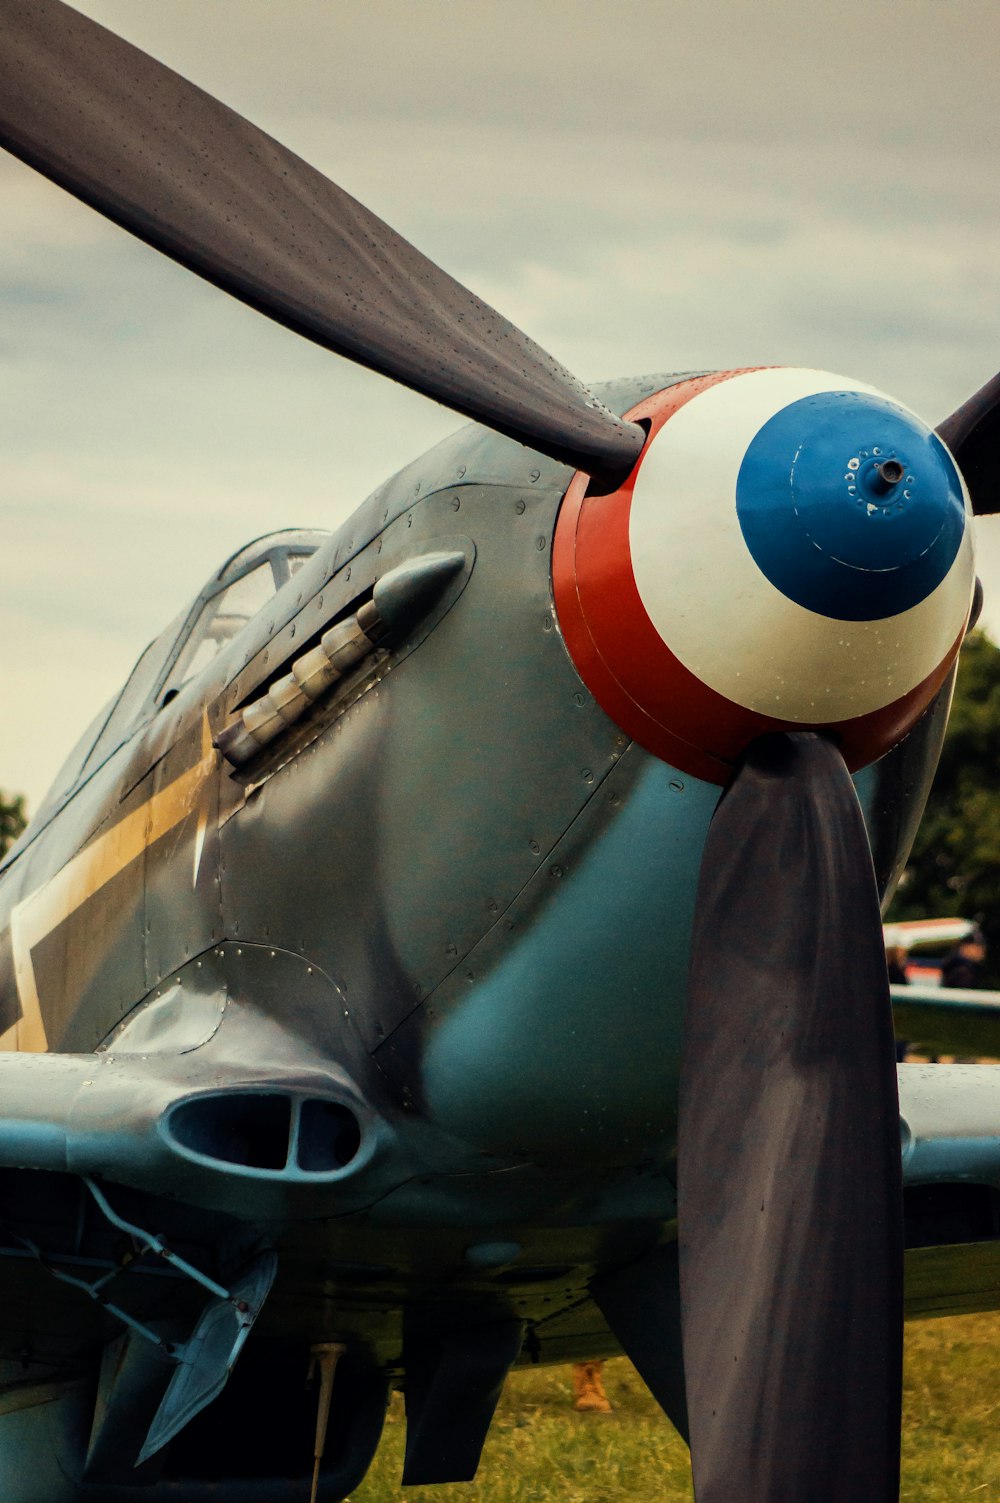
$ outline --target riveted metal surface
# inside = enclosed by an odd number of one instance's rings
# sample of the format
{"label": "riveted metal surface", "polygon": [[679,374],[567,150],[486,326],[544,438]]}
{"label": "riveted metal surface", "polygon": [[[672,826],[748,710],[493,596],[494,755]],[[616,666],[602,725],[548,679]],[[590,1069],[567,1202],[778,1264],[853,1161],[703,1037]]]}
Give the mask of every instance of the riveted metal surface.
{"label": "riveted metal surface", "polygon": [[[227,942],[205,953],[204,965],[233,1008],[249,1015],[255,1011],[268,1019],[269,1059],[280,1065],[301,1063],[307,1057],[335,1061],[363,1085],[372,1079],[372,1071],[345,998],[333,979],[301,956],[275,946]],[[231,1059],[259,1065],[260,1055],[253,1029],[244,1028],[238,1032],[232,1028],[220,1042]]]}
{"label": "riveted metal surface", "polygon": [[[380,485],[330,537],[276,596],[271,609],[253,620],[240,638],[243,668],[251,666],[276,635],[283,633],[301,611],[307,625],[309,609],[325,610],[316,603],[326,581],[334,580],[340,610],[352,596],[343,586],[356,582],[355,560],[382,537],[397,519],[403,519],[416,503],[447,486],[453,509],[460,509],[466,487],[497,486],[516,488],[524,505],[531,494],[553,489],[562,495],[574,473],[569,466],[524,449],[522,445],[474,424],[462,427]],[[596,385],[593,391],[615,411],[624,411],[641,397],[701,371],[624,378]],[[348,566],[352,571],[350,580],[345,576]]]}
{"label": "riveted metal surface", "polygon": [[66,1049],[87,1048],[132,1005],[137,986],[145,988],[143,941],[143,897],[140,872],[126,870],[114,876],[32,947],[32,964],[50,1046]]}
{"label": "riveted metal surface", "polygon": [[[38,882],[56,839],[68,836],[71,827],[61,821],[39,841],[26,886],[25,910],[33,916],[27,928],[20,984],[22,1007],[30,1006],[24,968],[29,967],[49,1046],[67,1049],[90,1048],[135,1000],[138,988],[145,993],[145,906],[144,887],[145,847],[140,847],[130,860],[103,860],[101,847],[116,842],[112,832],[124,818],[136,818],[147,795],[141,783],[123,803],[115,807],[79,847],[83,873],[75,888],[66,888],[56,877]],[[108,803],[108,774],[114,775],[115,757],[100,778],[86,786],[71,807],[74,816],[84,827],[89,812]],[[68,851],[54,865],[56,871],[68,861]],[[93,852],[93,871],[86,852]]]}
{"label": "riveted metal surface", "polygon": [[319,591],[306,599],[287,623],[268,637],[266,645],[252,656],[226,690],[225,705],[227,714],[252,697],[259,686],[279,674],[283,665],[289,666],[309,641],[327,630],[332,622],[349,610],[353,602],[363,600],[370,592],[376,576],[377,549],[373,545],[353,561],[322,582]]}
{"label": "riveted metal surface", "polygon": [[202,764],[205,772],[190,796],[190,807],[164,835],[149,846],[146,855],[146,990],[154,987],[166,976],[222,938],[218,821],[218,801],[221,757],[208,751],[207,736],[195,725],[153,769],[151,797],[161,796]]}
{"label": "riveted metal surface", "polygon": [[[537,549],[538,536],[550,537],[560,491],[464,486],[460,496],[462,521],[476,541],[477,561],[462,597],[414,652],[260,789],[222,831],[223,907],[227,935],[297,948],[342,982],[372,1048],[455,967],[520,891],[623,751],[625,740],[583,691],[553,623],[547,551]],[[448,545],[455,523],[452,491],[444,490],[415,505],[393,528],[393,561],[400,556],[402,532],[414,553]]]}
{"label": "riveted metal surface", "polygon": [[[552,1343],[543,1360],[555,1360],[565,1342],[581,1331],[600,1332],[600,1346],[593,1351],[615,1352],[617,1346],[589,1301],[587,1284],[596,1267],[630,1262],[653,1245],[660,1233],[659,1223],[636,1221],[605,1225],[574,1221],[568,1213],[557,1226],[505,1220],[493,1187],[477,1176],[474,1187],[493,1208],[495,1223],[521,1247],[516,1259],[505,1268],[484,1273],[471,1269],[466,1258],[470,1229],[460,1225],[393,1227],[367,1217],[348,1217],[289,1228],[282,1242],[281,1264],[273,1295],[260,1319],[260,1333],[278,1332],[306,1342],[340,1333],[365,1344],[379,1364],[397,1372],[402,1368],[403,1310],[493,1311],[497,1319],[509,1314],[530,1321],[544,1341],[552,1324]],[[573,1311],[588,1310],[582,1324]],[[532,1360],[530,1345],[523,1360]]]}
{"label": "riveted metal surface", "polygon": [[[465,535],[449,534],[437,540],[444,550],[464,559],[464,564],[446,583],[435,600],[393,644],[391,650],[376,648],[361,634],[352,614],[323,634],[337,649],[336,637],[361,638],[369,649],[356,665],[340,664],[343,674],[320,699],[315,707],[309,706],[292,728],[283,729],[280,737],[245,766],[226,768],[230,778],[249,789],[266,780],[313,741],[363,693],[402,663],[447,614],[464,590],[475,561],[475,544]],[[398,565],[420,557],[414,550],[412,515],[408,513],[377,538],[348,569],[328,582],[312,604],[333,600],[333,614],[357,608],[358,600],[370,597],[374,585],[393,571]],[[278,645],[265,650],[231,685],[225,697],[228,715],[249,699],[258,704],[256,696],[271,671],[283,672],[299,649],[286,630]],[[224,788],[222,795],[222,823],[242,801]],[[359,598],[353,584],[359,577],[364,585]],[[310,611],[306,606],[304,630],[308,628]],[[350,573],[353,582],[344,582],[343,574]]]}
{"label": "riveted metal surface", "polygon": [[499,920],[444,982],[375,1054],[397,1093],[414,1093],[433,1123],[486,1150],[535,1157],[584,1158],[590,1167],[608,1160],[661,1163],[672,1154],[680,1034],[695,883],[702,841],[720,792],[718,788],[680,775],[633,744]]}
{"label": "riveted metal surface", "polygon": [[[6,875],[0,891],[0,929],[12,966],[4,971],[3,992],[4,1028],[23,1016],[34,1036],[34,1047],[40,1047],[37,1030],[30,1026],[32,1012],[40,1019],[49,1046],[93,1032],[90,1020],[78,1018],[81,1005],[91,1004],[102,1016],[95,1026],[103,1027],[103,1014],[121,1003],[142,976],[143,904],[141,863],[115,882],[112,890],[97,895],[97,902],[67,905],[65,895],[54,894],[51,887],[60,870],[117,822],[117,787],[132,751],[127,745],[114,754],[100,771],[64,802],[59,819],[47,822]],[[20,945],[16,955],[10,925],[19,925]],[[4,1047],[27,1047],[9,1039]],[[32,922],[24,923],[30,905]]]}

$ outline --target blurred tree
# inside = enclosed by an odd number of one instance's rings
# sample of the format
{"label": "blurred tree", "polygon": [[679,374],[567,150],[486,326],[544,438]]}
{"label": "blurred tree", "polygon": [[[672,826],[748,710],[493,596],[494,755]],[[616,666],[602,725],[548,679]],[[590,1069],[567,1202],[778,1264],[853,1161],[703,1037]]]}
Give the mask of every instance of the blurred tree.
{"label": "blurred tree", "polygon": [[907,867],[887,916],[889,920],[958,916],[979,922],[989,946],[983,980],[986,986],[1000,986],[1000,649],[982,632],[971,633],[961,652],[952,712],[937,774]]}
{"label": "blurred tree", "polygon": [[4,855],[8,848],[17,839],[27,822],[23,795],[18,795],[8,799],[0,789],[0,859]]}

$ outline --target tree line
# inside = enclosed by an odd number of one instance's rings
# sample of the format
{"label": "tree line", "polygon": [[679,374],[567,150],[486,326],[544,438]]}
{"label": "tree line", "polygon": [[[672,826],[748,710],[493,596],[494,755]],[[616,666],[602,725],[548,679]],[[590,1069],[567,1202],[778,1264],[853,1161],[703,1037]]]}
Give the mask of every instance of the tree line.
{"label": "tree line", "polygon": [[891,920],[959,916],[979,923],[989,948],[982,984],[1000,987],[1000,754],[1000,649],[983,632],[972,632],[960,653],[952,712],[940,762],[912,853],[887,916]]}
{"label": "tree line", "polygon": [[27,822],[24,795],[9,797],[0,790],[0,859],[24,829]]}

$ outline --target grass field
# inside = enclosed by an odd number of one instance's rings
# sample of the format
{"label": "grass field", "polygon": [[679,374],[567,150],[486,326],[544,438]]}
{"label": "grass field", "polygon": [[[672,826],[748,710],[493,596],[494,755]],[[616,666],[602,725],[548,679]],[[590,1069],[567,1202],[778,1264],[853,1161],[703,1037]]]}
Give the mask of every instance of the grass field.
{"label": "grass field", "polygon": [[[475,1483],[423,1489],[400,1487],[404,1426],[402,1400],[394,1395],[381,1451],[365,1483],[353,1495],[353,1503],[556,1503],[687,1503],[692,1498],[686,1449],[625,1359],[608,1362],[604,1382],[616,1409],[612,1415],[576,1415],[570,1407],[570,1369],[550,1368],[515,1373],[507,1383]],[[999,1503],[1000,1486],[1000,1316],[990,1315],[917,1322],[907,1325],[903,1444],[902,1503],[954,1503],[960,1499]]]}

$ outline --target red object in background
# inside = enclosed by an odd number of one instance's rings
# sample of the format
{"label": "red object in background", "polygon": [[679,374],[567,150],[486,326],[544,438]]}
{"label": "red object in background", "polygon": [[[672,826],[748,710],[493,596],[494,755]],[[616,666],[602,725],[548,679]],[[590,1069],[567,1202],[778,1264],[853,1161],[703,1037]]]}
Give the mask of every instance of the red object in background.
{"label": "red object in background", "polygon": [[941,984],[942,968],[940,961],[926,959],[916,961],[912,960],[907,963],[905,970],[908,982],[915,984],[935,986]]}

